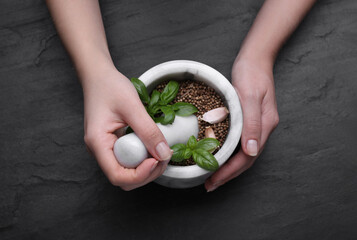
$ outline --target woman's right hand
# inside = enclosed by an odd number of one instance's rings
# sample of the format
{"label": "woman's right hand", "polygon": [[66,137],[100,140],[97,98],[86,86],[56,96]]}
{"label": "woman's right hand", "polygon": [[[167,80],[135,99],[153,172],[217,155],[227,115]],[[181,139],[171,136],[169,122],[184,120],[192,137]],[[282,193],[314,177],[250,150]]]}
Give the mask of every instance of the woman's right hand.
{"label": "woman's right hand", "polygon": [[[113,67],[104,71],[93,74],[81,80],[83,88],[84,100],[84,120],[85,142],[88,148],[97,160],[99,165],[109,180],[113,185],[118,186],[127,191],[140,187],[152,181],[161,175],[165,170],[172,153],[163,135],[157,126],[147,113],[134,87],[130,81]],[[114,155],[113,148],[115,141],[122,135],[124,128],[129,124],[145,145],[147,149],[153,157],[145,160],[135,169],[129,169],[125,168],[119,164]]]}

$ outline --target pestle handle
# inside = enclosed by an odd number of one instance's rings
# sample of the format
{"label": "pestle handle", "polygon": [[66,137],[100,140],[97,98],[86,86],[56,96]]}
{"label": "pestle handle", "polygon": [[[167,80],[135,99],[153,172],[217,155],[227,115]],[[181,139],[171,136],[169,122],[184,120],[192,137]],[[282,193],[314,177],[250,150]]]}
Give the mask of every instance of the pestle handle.
{"label": "pestle handle", "polygon": [[[121,165],[127,168],[134,168],[138,166],[144,160],[148,158],[149,154],[144,144],[135,133],[131,133],[118,138],[114,145],[114,152],[115,156],[119,163]],[[197,138],[199,130],[198,127],[198,121],[196,115],[191,115],[186,117],[176,116],[174,121],[172,124],[164,125],[157,123],[157,125],[163,134],[167,142],[170,147],[176,144],[181,143],[186,144],[190,136],[194,135]]]}

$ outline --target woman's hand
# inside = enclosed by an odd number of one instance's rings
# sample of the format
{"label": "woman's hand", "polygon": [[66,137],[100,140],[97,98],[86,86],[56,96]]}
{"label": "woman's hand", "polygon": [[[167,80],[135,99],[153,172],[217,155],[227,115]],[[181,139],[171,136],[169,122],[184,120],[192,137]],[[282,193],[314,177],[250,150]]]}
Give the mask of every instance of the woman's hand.
{"label": "woman's hand", "polygon": [[[167,166],[167,162],[171,157],[172,153],[163,135],[154,122],[149,116],[144,108],[134,87],[129,80],[115,69],[109,52],[98,1],[46,0],[55,24],[63,42],[73,61],[83,88],[85,111],[85,141],[89,150],[94,154],[101,168],[111,182],[125,190],[130,190],[146,184],[161,175]],[[126,125],[131,126],[153,157],[145,160],[135,169],[127,169],[120,166],[114,155],[113,150],[114,143]]]}
{"label": "woman's hand", "polygon": [[[113,185],[119,186],[125,190],[131,190],[151,182],[163,173],[172,154],[171,150],[161,132],[145,110],[133,85],[128,79],[115,69],[111,69],[91,75],[85,79],[81,79],[84,95],[85,124],[84,128],[85,132],[85,142],[88,148],[96,158],[103,171]],[[129,124],[145,145],[153,157],[145,160],[135,169],[128,169],[121,166],[116,159],[113,152],[113,147],[116,140],[123,132],[123,128]]]}
{"label": "woman's hand", "polygon": [[241,149],[215,173],[206,181],[205,186],[208,191],[212,191],[232,179],[236,177],[249,168],[254,162],[262,151],[269,136],[277,125],[279,121],[275,94],[273,74],[271,65],[260,64],[259,62],[238,57],[232,68],[232,83],[238,94],[241,104],[243,112],[243,129],[241,139]]}
{"label": "woman's hand", "polygon": [[223,184],[239,175],[251,166],[262,151],[269,136],[277,125],[279,121],[275,96],[273,73],[273,68],[274,62],[280,48],[286,40],[295,29],[316,0],[303,0],[299,1],[279,0],[266,0],[259,12],[242,45],[232,70],[232,82],[237,92],[240,99],[243,112],[243,128],[241,142],[242,149],[235,155],[207,180],[205,184],[207,191],[212,191]]}

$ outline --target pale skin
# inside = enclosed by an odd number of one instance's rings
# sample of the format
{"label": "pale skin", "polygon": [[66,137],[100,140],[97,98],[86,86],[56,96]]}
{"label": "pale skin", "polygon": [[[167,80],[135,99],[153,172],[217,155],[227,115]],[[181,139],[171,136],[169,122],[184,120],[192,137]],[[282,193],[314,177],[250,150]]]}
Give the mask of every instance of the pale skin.
{"label": "pale skin", "polygon": [[[96,158],[100,167],[113,185],[118,186],[125,190],[131,190],[147,184],[161,175],[165,170],[172,153],[164,137],[144,108],[135,89],[129,80],[116,69],[111,58],[108,48],[98,0],[46,0],[58,32],[73,61],[83,88],[84,102],[84,120],[85,142],[89,150]],[[269,136],[279,122],[274,86],[273,69],[274,62],[278,52],[282,45],[295,29],[312,6],[316,0],[301,0],[297,1],[283,0],[266,0],[258,14],[248,34],[243,43],[232,68],[232,83],[238,94],[242,107],[244,120],[241,141],[242,148],[206,181],[205,187],[208,191],[212,191],[239,175],[251,166],[262,151]],[[144,143],[152,157],[145,160],[135,169],[128,169],[119,165],[113,153],[113,146],[123,128],[129,124]]]}

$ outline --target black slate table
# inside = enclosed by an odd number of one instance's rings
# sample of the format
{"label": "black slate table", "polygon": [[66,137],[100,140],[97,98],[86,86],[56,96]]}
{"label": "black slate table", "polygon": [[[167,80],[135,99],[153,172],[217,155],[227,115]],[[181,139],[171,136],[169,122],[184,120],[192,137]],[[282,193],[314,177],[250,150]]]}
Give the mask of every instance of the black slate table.
{"label": "black slate table", "polygon": [[[357,153],[356,149],[357,31],[357,4],[355,0],[319,1],[314,7],[280,53],[275,68],[276,92],[281,123],[271,136],[264,152],[252,168],[231,182],[211,193],[207,193],[202,186],[184,190],[169,189],[153,183],[128,193],[111,185],[102,173],[95,160],[86,152],[83,140],[83,107],[82,92],[73,67],[61,43],[44,2],[40,0],[18,1],[0,1],[0,239],[274,239],[357,239]],[[128,77],[138,76],[152,66],[169,60],[186,59],[206,63],[230,78],[231,66],[240,46],[263,1],[138,1],[132,1],[102,1],[101,5],[111,53],[117,68]]]}

